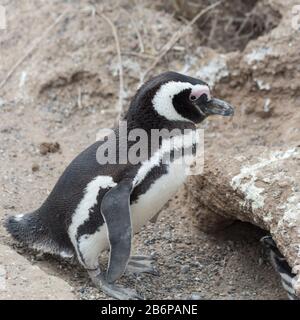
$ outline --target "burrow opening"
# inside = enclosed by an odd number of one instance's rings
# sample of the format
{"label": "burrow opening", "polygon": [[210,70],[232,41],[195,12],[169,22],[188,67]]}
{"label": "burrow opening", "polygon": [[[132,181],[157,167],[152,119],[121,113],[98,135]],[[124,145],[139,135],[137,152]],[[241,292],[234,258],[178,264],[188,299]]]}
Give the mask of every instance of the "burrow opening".
{"label": "burrow opening", "polygon": [[[256,39],[261,36],[268,33],[278,25],[282,17],[280,13],[269,6],[265,1],[253,0],[233,0],[229,1],[225,1],[198,20],[196,24],[197,28],[197,36],[200,37],[202,45],[215,49],[221,52],[230,52],[239,50],[241,51],[245,48],[249,41]],[[217,2],[219,0],[205,0],[201,1],[193,0],[168,0],[160,4],[160,8],[173,13],[177,19],[184,20],[191,20],[196,14],[210,5]]]}

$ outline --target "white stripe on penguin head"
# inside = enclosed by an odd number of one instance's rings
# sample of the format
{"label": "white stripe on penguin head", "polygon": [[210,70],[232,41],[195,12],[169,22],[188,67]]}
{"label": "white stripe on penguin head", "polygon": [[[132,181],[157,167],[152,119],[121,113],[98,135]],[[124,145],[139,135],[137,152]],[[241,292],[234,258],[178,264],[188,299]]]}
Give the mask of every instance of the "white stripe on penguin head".
{"label": "white stripe on penguin head", "polygon": [[176,110],[173,105],[173,100],[174,96],[187,89],[192,89],[192,93],[194,92],[197,96],[199,92],[208,93],[208,99],[210,99],[210,92],[208,86],[198,84],[194,85],[188,82],[182,82],[170,81],[161,86],[161,87],[157,92],[154,97],[152,101],[154,109],[156,110],[158,114],[164,117],[168,120],[173,121],[187,121],[191,122],[191,120],[185,118],[179,114]]}

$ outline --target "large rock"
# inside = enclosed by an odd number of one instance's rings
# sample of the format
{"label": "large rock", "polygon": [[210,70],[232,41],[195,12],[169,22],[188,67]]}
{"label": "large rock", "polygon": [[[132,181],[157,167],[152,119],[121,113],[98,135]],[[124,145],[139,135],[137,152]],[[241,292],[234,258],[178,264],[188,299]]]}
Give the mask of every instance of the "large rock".
{"label": "large rock", "polygon": [[34,265],[10,248],[10,247],[0,244],[0,300],[22,300],[20,299],[33,300],[37,299],[46,300],[70,300],[75,299],[71,286],[61,279],[46,273],[38,267]]}
{"label": "large rock", "polygon": [[282,252],[294,268],[295,273],[300,273],[300,258],[299,254],[300,236],[300,191],[299,187],[300,175],[300,148],[263,150],[265,148],[257,147],[246,151],[240,156],[233,156],[229,153],[225,154],[218,158],[214,158],[205,168],[205,175],[191,178],[188,184],[188,195],[187,208],[194,212],[201,229],[210,232],[220,229],[237,219],[249,222],[270,231]]}

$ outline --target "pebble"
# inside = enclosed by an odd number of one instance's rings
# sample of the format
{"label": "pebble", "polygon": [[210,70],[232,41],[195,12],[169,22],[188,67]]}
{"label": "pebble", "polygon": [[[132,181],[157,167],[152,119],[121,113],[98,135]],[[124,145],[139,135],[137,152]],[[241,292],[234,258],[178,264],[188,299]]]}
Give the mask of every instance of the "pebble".
{"label": "pebble", "polygon": [[181,267],[181,273],[185,274],[189,272],[190,271],[190,267],[187,265],[185,265]]}
{"label": "pebble", "polygon": [[35,172],[39,171],[40,168],[38,164],[33,164],[32,167],[32,172]]}
{"label": "pebble", "polygon": [[192,293],[190,297],[190,300],[203,300],[200,294],[198,293]]}
{"label": "pebble", "polygon": [[44,142],[40,144],[39,149],[41,155],[46,155],[48,153],[55,153],[60,151],[60,144],[57,142],[54,143],[50,142]]}
{"label": "pebble", "polygon": [[168,232],[168,231],[164,233],[164,238],[167,240],[171,240],[172,236],[171,232]]}

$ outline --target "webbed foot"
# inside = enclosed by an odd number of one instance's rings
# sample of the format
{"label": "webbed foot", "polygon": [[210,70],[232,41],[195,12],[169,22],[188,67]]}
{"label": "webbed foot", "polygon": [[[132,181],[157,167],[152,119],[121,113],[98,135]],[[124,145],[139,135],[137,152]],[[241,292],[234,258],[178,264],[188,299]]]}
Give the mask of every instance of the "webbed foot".
{"label": "webbed foot", "polygon": [[136,274],[147,273],[158,276],[159,272],[157,271],[153,265],[154,260],[153,257],[149,256],[135,255],[137,256],[131,256],[129,261],[127,265],[126,272],[132,273]]}
{"label": "webbed foot", "polygon": [[90,277],[95,286],[100,290],[109,296],[115,299],[122,300],[143,300],[143,297],[136,292],[135,290],[118,285],[109,283],[105,280],[105,276],[101,273],[100,269],[96,270],[88,271]]}

